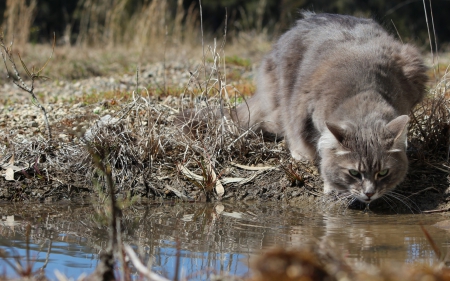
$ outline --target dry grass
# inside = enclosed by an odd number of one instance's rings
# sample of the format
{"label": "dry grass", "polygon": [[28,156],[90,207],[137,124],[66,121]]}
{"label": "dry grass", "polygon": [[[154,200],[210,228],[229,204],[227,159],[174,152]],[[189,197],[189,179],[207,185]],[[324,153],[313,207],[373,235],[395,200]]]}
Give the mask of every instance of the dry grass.
{"label": "dry grass", "polygon": [[[112,174],[116,182],[119,193],[148,196],[178,197],[190,200],[217,199],[223,196],[217,193],[217,183],[233,178],[250,179],[253,173],[234,168],[233,164],[272,166],[276,168],[281,179],[273,182],[281,191],[279,198],[292,198],[301,194],[317,197],[321,195],[321,183],[313,168],[292,163],[283,143],[264,140],[263,136],[251,131],[243,131],[226,118],[227,112],[255,91],[253,82],[229,74],[235,71],[243,73],[249,69],[248,61],[232,55],[228,57],[221,42],[205,47],[205,62],[191,68],[189,82],[182,87],[168,85],[137,85],[133,92],[123,91],[89,92],[68,102],[73,103],[81,102],[87,105],[86,113],[96,106],[114,110],[114,117],[120,120],[98,128],[94,126],[99,117],[91,114],[66,118],[52,123],[56,135],[66,134],[68,138],[57,138],[57,143],[49,142],[40,138],[28,140],[29,145],[24,148],[22,140],[17,140],[11,135],[7,135],[2,148],[3,161],[8,161],[14,153],[7,147],[15,147],[20,155],[15,154],[15,160],[25,163],[33,163],[40,159],[37,166],[40,173],[31,168],[17,175],[18,178],[39,184],[59,182],[53,192],[40,195],[44,197],[56,194],[61,197],[72,196],[94,182],[98,182],[101,191],[105,189],[105,178],[93,168],[90,155],[84,149],[81,136],[87,128],[93,128],[89,142],[112,168]],[[449,145],[448,130],[449,123],[448,90],[445,86],[447,73],[438,86],[433,88],[424,103],[416,109],[410,129],[410,156],[422,164],[427,163],[445,170]],[[198,113],[197,120],[201,120],[202,126],[191,135],[184,134],[183,125],[176,121],[176,116],[185,110]],[[245,196],[238,195],[243,184],[249,182],[244,180],[240,183],[225,183],[226,196]],[[9,195],[11,200],[25,200],[35,197],[25,188]],[[202,179],[194,180],[179,170],[180,165]],[[71,58],[68,53],[66,58],[58,58],[48,66],[60,67],[64,59]],[[80,131],[75,132],[68,129],[77,126]],[[63,52],[56,48],[56,57]],[[256,195],[246,197],[257,199]],[[262,184],[268,184],[267,178]],[[200,55],[197,60],[203,60]],[[173,191],[174,185],[178,191]]]}
{"label": "dry grass", "polygon": [[1,29],[4,33],[7,42],[14,40],[18,47],[23,46],[28,42],[30,34],[31,27],[35,17],[36,11],[37,1],[35,0],[28,1],[24,0],[6,0],[6,7],[4,17],[4,23]]}
{"label": "dry grass", "polygon": [[268,251],[257,258],[253,264],[253,277],[249,280],[254,281],[264,281],[277,280],[281,281],[296,280],[356,280],[378,281],[391,280],[450,280],[450,269],[441,262],[435,265],[415,264],[411,265],[378,267],[366,264],[350,265],[331,242],[322,242],[310,247],[305,247],[298,249],[273,249]]}
{"label": "dry grass", "polygon": [[[449,161],[450,143],[450,94],[449,71],[448,66],[443,70],[437,69],[435,73],[437,82],[431,85],[428,94],[422,103],[416,108],[412,114],[412,121],[409,130],[409,139],[413,150],[413,154],[419,159],[425,162],[439,162],[441,164]],[[436,68],[442,68],[442,66],[437,66]]]}
{"label": "dry grass", "polygon": [[[265,165],[270,160],[270,165],[278,167],[288,184],[301,185],[305,177],[318,178],[304,168],[291,165],[288,154],[281,143],[265,140],[260,134],[250,131],[243,131],[226,118],[227,112],[254,92],[256,86],[248,79],[241,79],[242,75],[253,67],[252,62],[259,61],[262,53],[268,49],[267,33],[257,36],[244,32],[233,34],[233,43],[225,50],[225,37],[221,40],[212,40],[207,44],[193,48],[189,40],[200,42],[200,33],[197,11],[192,8],[185,12],[181,7],[183,1],[178,1],[175,16],[171,18],[166,0],[144,2],[142,7],[129,7],[131,2],[127,0],[113,1],[113,5],[107,9],[103,1],[83,0],[79,6],[81,25],[76,47],[62,46],[55,48],[55,58],[47,67],[43,75],[59,79],[77,79],[120,72],[133,73],[141,61],[175,61],[182,57],[191,57],[201,64],[186,70],[190,72],[189,82],[182,87],[167,84],[159,85],[137,85],[134,93],[119,91],[91,92],[70,101],[113,108],[118,122],[94,128],[98,118],[88,116],[59,120],[52,124],[58,132],[69,135],[69,140],[58,139],[56,144],[40,139],[30,140],[30,146],[22,149],[22,159],[15,156],[17,161],[30,162],[45,155],[46,162],[41,164],[49,174],[47,180],[61,181],[63,188],[70,187],[75,174],[81,183],[89,183],[93,178],[103,184],[105,179],[93,168],[90,157],[82,145],[82,132],[61,131],[75,122],[86,122],[86,128],[93,127],[89,142],[112,168],[112,173],[120,191],[131,191],[138,194],[167,194],[166,185],[178,185],[183,194],[200,188],[210,200],[217,195],[216,184],[223,177],[229,176],[246,178],[247,174],[232,169],[232,163],[237,162],[246,165]],[[422,162],[438,165],[446,164],[449,147],[449,122],[447,78],[446,72],[421,106],[416,109],[410,131],[411,155]],[[197,118],[203,125],[194,132],[195,137],[183,134],[183,124],[174,122],[178,113],[193,108],[198,113]],[[24,44],[22,53],[28,65],[41,65],[46,49],[40,45],[32,47]],[[5,159],[10,159],[14,154],[6,146],[19,147],[21,142],[8,135],[2,150]],[[202,177],[202,181],[194,182],[178,170],[180,165]],[[21,1],[8,4],[11,10],[16,9]],[[312,185],[316,195],[321,192],[320,186]],[[168,182],[162,179],[166,177],[177,178]],[[45,147],[49,150],[39,151],[35,147]],[[77,161],[72,161],[73,154],[77,156]]]}
{"label": "dry grass", "polygon": [[[248,80],[240,81],[229,77],[228,62],[240,71],[244,71],[249,68],[249,61],[235,56],[227,57],[222,45],[206,46],[205,63],[192,70],[189,82],[182,88],[173,88],[165,84],[162,88],[145,88],[137,84],[133,93],[120,91],[88,93],[71,102],[82,102],[88,105],[92,104],[115,109],[114,122],[97,126],[98,117],[86,115],[67,118],[51,123],[56,135],[66,134],[68,139],[57,138],[54,142],[42,139],[29,140],[29,147],[21,145],[22,140],[18,140],[11,136],[7,136],[2,147],[3,161],[13,160],[25,163],[36,162],[40,172],[45,170],[46,176],[42,179],[47,183],[58,181],[60,187],[51,194],[61,196],[70,196],[75,190],[73,181],[77,180],[77,186],[91,186],[92,181],[99,183],[101,190],[105,190],[105,178],[93,166],[90,155],[82,144],[87,142],[111,169],[119,192],[143,195],[164,195],[167,184],[163,179],[167,177],[179,181],[181,194],[191,194],[199,191],[204,195],[198,195],[209,200],[224,195],[216,187],[224,174],[231,175],[229,171],[233,160],[244,164],[257,164],[269,159],[285,158],[286,154],[280,154],[279,143],[266,143],[261,136],[251,131],[243,131],[224,117],[223,113],[229,110],[253,91],[254,87]],[[183,134],[183,128],[174,123],[177,115],[184,110],[193,108],[201,109],[209,114],[201,117],[205,123],[204,131],[198,133],[196,138]],[[31,168],[15,175],[19,179],[29,178],[31,182],[38,173]],[[202,176],[201,180],[192,181],[178,170],[181,165],[192,173]],[[14,193],[9,198],[13,200],[25,200],[31,197],[26,191],[22,193]],[[83,137],[87,128],[91,128],[89,138]],[[20,154],[8,148],[20,146]],[[78,127],[77,131],[70,131],[74,127]]]}
{"label": "dry grass", "polygon": [[[293,165],[282,143],[267,141],[256,132],[243,130],[226,118],[226,112],[254,92],[255,86],[250,81],[241,81],[236,85],[231,83],[240,79],[239,72],[227,72],[227,63],[243,68],[250,68],[251,62],[236,56],[226,56],[223,44],[215,42],[209,46],[205,46],[204,63],[192,70],[189,82],[182,88],[172,88],[167,85],[157,89],[145,88],[138,84],[132,93],[117,92],[95,93],[83,96],[79,101],[91,104],[99,102],[115,108],[115,115],[101,123],[98,117],[88,116],[69,117],[51,124],[58,130],[66,129],[67,139],[48,140],[40,136],[25,140],[6,134],[0,142],[1,165],[8,162],[27,167],[14,174],[16,181],[7,186],[9,200],[24,200],[71,197],[86,189],[91,195],[94,191],[101,200],[107,191],[107,177],[93,160],[93,155],[97,155],[104,166],[109,168],[117,193],[127,196],[177,197],[184,200],[220,200],[224,197],[223,186],[227,187],[225,196],[240,188],[265,172],[263,168],[253,174],[235,170],[236,162],[255,169],[262,164],[279,170],[287,186],[309,198],[321,197],[321,187],[311,166]],[[44,75],[51,76],[55,73],[62,79],[88,77],[128,69],[130,56],[143,60],[151,51],[150,45],[167,44],[169,29],[171,44],[185,44],[189,40],[199,36],[195,11],[191,9],[186,15],[179,9],[173,22],[167,22],[167,2],[163,0],[150,2],[130,15],[120,14],[129,1],[116,1],[110,10],[102,6],[102,1],[85,0],[80,7],[83,12],[81,32],[77,41],[81,49],[66,46],[56,49],[56,61],[50,64]],[[275,259],[285,268],[273,273],[277,280],[295,280],[303,272],[303,277],[328,276],[330,280],[388,280],[392,276],[401,280],[419,280],[423,277],[433,276],[438,280],[447,280],[449,271],[441,267],[406,268],[393,274],[391,269],[381,270],[357,270],[349,268],[344,261],[332,253],[317,248],[296,251],[275,251],[260,258],[260,273],[252,280],[264,280],[268,275],[265,264]],[[448,73],[446,69],[437,85],[433,87],[425,101],[415,110],[410,128],[411,156],[448,172],[448,153],[450,149],[450,93],[448,89]],[[190,130],[192,134],[184,134],[184,125],[177,120],[179,113],[194,108],[201,126]],[[241,32],[235,44],[249,44],[253,37],[246,38]],[[135,46],[130,52],[115,46],[120,42],[128,42],[121,47]],[[166,56],[170,51],[165,45],[157,52]],[[79,126],[74,132],[67,128],[85,122],[86,128]],[[125,15],[130,18],[126,26],[119,25]],[[9,1],[10,18],[14,15],[13,1]],[[107,45],[106,53],[91,46]],[[106,69],[111,61],[118,63],[114,68]],[[33,9],[32,5],[21,11],[29,13]],[[23,38],[27,38],[26,31],[7,31],[25,34]],[[24,53],[32,56],[32,52],[26,47]],[[267,41],[253,50],[269,45]],[[181,24],[184,17],[191,24]],[[35,61],[39,62],[42,56],[36,56]],[[227,186],[225,181],[236,180]],[[276,198],[290,198],[287,194]],[[41,194],[35,189],[41,185]],[[182,34],[192,34],[188,39]],[[92,190],[93,182],[98,189]],[[133,31],[137,25],[139,33]],[[92,151],[86,150],[87,143]]]}
{"label": "dry grass", "polygon": [[[138,89],[132,93],[120,91],[91,92],[69,100],[73,103],[80,102],[87,104],[101,103],[103,107],[113,107],[116,111],[115,118],[121,119],[117,123],[93,129],[93,137],[88,141],[111,167],[120,190],[132,190],[137,186],[143,186],[147,195],[149,190],[160,192],[153,186],[155,177],[179,174],[175,166],[180,163],[198,173],[206,175],[214,173],[219,178],[222,170],[229,166],[229,162],[241,158],[253,149],[265,148],[265,142],[250,143],[248,139],[258,140],[262,138],[251,132],[242,132],[233,124],[228,121],[215,122],[215,116],[208,120],[206,129],[197,140],[183,136],[180,129],[173,125],[174,115],[186,108],[219,108],[223,111],[254,92],[254,85],[247,80],[242,80],[240,75],[251,68],[251,60],[234,55],[225,56],[224,45],[218,46],[216,41],[202,52],[197,51],[195,56],[191,55],[189,40],[199,40],[198,12],[192,7],[185,12],[182,8],[182,1],[178,1],[175,18],[171,21],[166,0],[144,2],[143,6],[130,9],[130,0],[114,1],[112,7],[105,8],[103,1],[86,0],[80,2],[81,25],[76,47],[67,46],[56,46],[54,58],[42,74],[59,80],[77,79],[120,72],[132,73],[142,61],[160,60],[164,56],[164,62],[180,60],[179,56],[201,59],[205,63],[191,70],[190,82],[182,88],[169,85],[151,85],[143,91]],[[93,169],[89,154],[85,152],[81,142],[83,132],[73,132],[64,128],[82,123],[94,126],[96,119],[91,116],[79,117],[56,121],[52,125],[58,134],[63,133],[69,135],[69,143],[57,138],[57,143],[42,139],[30,140],[30,147],[24,147],[20,157],[6,147],[21,146],[12,136],[7,136],[2,149],[3,161],[14,158],[27,163],[45,154],[45,163],[40,163],[49,174],[46,181],[58,180],[71,193],[71,175],[77,177],[81,183],[88,183],[93,179],[102,182],[103,178]],[[43,53],[49,50],[43,45],[31,46],[20,42],[22,56],[28,65],[42,65]],[[10,2],[11,10],[19,8],[18,2]],[[14,195],[11,199],[26,199],[30,197]],[[14,20],[11,13],[6,13],[6,19]],[[45,147],[54,151],[40,150],[35,147]],[[167,100],[163,105],[158,104],[158,99]],[[256,156],[252,163],[260,161],[261,156]],[[227,69],[226,64],[236,66],[231,70]],[[70,157],[77,155],[77,161],[71,161]],[[208,198],[213,191],[207,187]],[[203,166],[198,163],[208,163],[208,169]],[[209,179],[214,185],[218,178]],[[17,178],[25,178],[19,174]]]}
{"label": "dry grass", "polygon": [[[93,76],[110,75],[114,73],[133,72],[138,65],[159,61],[163,58],[168,62],[187,58],[198,59],[202,54],[198,50],[202,41],[212,45],[215,35],[202,33],[200,28],[199,9],[194,3],[187,10],[183,6],[183,1],[177,0],[177,7],[171,7],[168,0],[143,0],[138,6],[133,0],[117,0],[108,2],[96,0],[80,0],[75,13],[75,21],[67,26],[64,36],[57,38],[58,45],[55,51],[54,61],[43,74],[55,79],[79,79]],[[19,50],[29,65],[40,65],[46,60],[42,54],[49,51],[46,45],[28,44],[36,11],[36,0],[31,1],[21,0],[7,0],[3,23],[0,29],[5,35],[6,43],[14,39],[15,51]],[[261,9],[244,16],[241,22],[236,22],[228,38],[234,42],[227,49],[226,63],[239,64],[245,67],[251,67],[251,58],[256,58],[252,61],[260,61],[261,55],[271,47],[266,30],[256,23],[262,21]],[[248,26],[260,26],[257,33]],[[231,73],[232,79],[240,73]],[[72,34],[72,30],[79,30],[76,34]],[[265,1],[261,1],[262,9]]]}

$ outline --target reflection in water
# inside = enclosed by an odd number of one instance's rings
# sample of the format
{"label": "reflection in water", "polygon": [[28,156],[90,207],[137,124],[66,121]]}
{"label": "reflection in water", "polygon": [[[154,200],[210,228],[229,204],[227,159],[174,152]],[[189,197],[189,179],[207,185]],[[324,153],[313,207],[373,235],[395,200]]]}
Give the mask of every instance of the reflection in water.
{"label": "reflection in water", "polygon": [[[264,203],[180,204],[159,204],[134,205],[123,211],[122,226],[122,240],[133,247],[145,264],[151,264],[154,271],[169,278],[173,278],[178,257],[181,270],[178,274],[194,280],[208,280],[212,274],[246,275],[251,255],[273,246],[292,247],[310,244],[323,240],[331,240],[350,262],[364,262],[378,265],[417,262],[432,264],[436,259],[418,224],[423,224],[440,247],[447,245],[447,232],[430,225],[446,219],[441,215],[380,215],[348,210],[344,213],[321,213],[286,206]],[[34,270],[43,269],[48,277],[54,279],[55,268],[69,277],[77,277],[82,273],[91,273],[97,264],[98,255],[106,246],[107,230],[104,226],[103,207],[88,205],[29,205],[16,206],[3,204],[1,208],[0,245],[11,256],[26,256],[25,236],[27,225],[31,224],[30,239],[31,259],[34,263]],[[15,273],[0,259],[0,270],[11,276]]]}

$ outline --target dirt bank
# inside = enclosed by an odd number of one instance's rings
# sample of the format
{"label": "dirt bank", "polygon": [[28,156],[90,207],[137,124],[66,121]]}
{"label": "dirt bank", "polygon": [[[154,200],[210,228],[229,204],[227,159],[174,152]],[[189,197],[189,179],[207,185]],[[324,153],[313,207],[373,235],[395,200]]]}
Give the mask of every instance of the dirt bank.
{"label": "dirt bank", "polygon": [[[100,196],[104,191],[104,175],[94,168],[87,146],[94,148],[96,154],[111,168],[119,197],[137,196],[195,201],[216,200],[286,200],[294,204],[308,202],[313,205],[327,208],[337,200],[323,196],[322,183],[316,166],[312,163],[299,163],[292,160],[282,140],[266,139],[257,132],[242,131],[227,121],[215,122],[211,117],[206,128],[193,137],[184,134],[174,119],[177,114],[187,108],[233,106],[254,91],[253,77],[255,67],[234,57],[223,70],[212,60],[208,66],[197,66],[188,63],[152,64],[142,68],[137,78],[134,73],[69,81],[41,81],[35,87],[48,112],[53,136],[52,140],[48,140],[41,112],[31,103],[27,94],[11,84],[6,83],[0,87],[2,105],[0,117],[0,176],[0,199],[10,201],[34,200],[45,201]],[[429,116],[433,99],[429,99],[416,111],[410,131],[410,172],[396,193],[373,202],[369,208],[380,211],[411,212],[448,208],[448,167],[445,160],[445,134],[449,124],[441,115]],[[351,207],[365,208],[354,202]],[[341,202],[344,209],[350,202]],[[448,100],[439,103],[444,107]]]}

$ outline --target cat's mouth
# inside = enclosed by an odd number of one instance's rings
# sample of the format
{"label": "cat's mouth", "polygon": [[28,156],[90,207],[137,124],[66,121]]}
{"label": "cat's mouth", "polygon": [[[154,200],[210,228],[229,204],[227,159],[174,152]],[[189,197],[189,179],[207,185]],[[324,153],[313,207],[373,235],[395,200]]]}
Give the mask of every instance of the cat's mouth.
{"label": "cat's mouth", "polygon": [[363,194],[359,196],[357,196],[358,199],[363,202],[367,204],[371,203],[372,202],[380,197],[379,195],[375,193],[376,194]]}

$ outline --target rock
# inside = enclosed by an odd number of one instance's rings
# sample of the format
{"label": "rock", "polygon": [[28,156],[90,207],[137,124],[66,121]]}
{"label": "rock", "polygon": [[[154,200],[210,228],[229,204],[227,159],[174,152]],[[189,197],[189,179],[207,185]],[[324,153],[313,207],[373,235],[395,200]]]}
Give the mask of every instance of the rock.
{"label": "rock", "polygon": [[97,130],[102,127],[108,125],[114,124],[118,122],[120,120],[119,119],[114,117],[114,118],[109,115],[105,115],[90,128],[88,129],[84,135],[84,136],[87,141],[91,141],[92,140],[94,135],[93,130]]}
{"label": "rock", "polygon": [[34,128],[39,126],[38,122],[34,121],[30,122],[29,123],[29,127],[30,127]]}
{"label": "rock", "polygon": [[58,135],[58,139],[59,138],[63,140],[68,140],[68,135],[62,133]]}
{"label": "rock", "polygon": [[86,105],[82,102],[78,103],[77,103],[72,106],[73,109],[84,107]]}
{"label": "rock", "polygon": [[93,111],[94,114],[100,114],[100,113],[102,110],[102,108],[98,106],[94,108]]}

